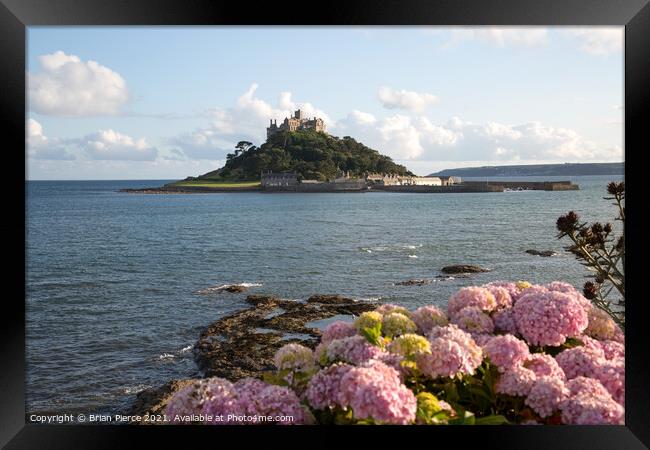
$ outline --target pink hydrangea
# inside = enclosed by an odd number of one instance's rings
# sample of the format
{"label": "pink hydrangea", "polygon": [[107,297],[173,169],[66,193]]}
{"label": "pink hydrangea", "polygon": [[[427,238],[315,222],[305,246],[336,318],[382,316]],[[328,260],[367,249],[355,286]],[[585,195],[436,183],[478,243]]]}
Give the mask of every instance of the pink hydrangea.
{"label": "pink hydrangea", "polygon": [[578,290],[572,285],[568,283],[559,281],[554,281],[543,286],[550,291],[561,292],[573,296],[581,305],[587,312],[592,308],[592,303]]}
{"label": "pink hydrangea", "polygon": [[566,400],[569,396],[570,392],[562,380],[558,378],[545,376],[546,377],[538,377],[533,383],[529,393],[526,398],[525,404],[531,407],[540,417],[545,418],[551,416],[559,407],[562,401]]}
{"label": "pink hydrangea", "polygon": [[572,425],[624,425],[624,408],[609,397],[593,395],[584,393],[572,396],[562,402],[559,406],[562,413],[562,423]]}
{"label": "pink hydrangea", "polygon": [[483,347],[483,352],[489,359],[491,363],[503,370],[509,367],[520,364],[527,359],[530,355],[529,349],[525,342],[511,335],[501,335],[491,338]]}
{"label": "pink hydrangea", "polygon": [[335,321],[327,326],[322,332],[321,341],[323,343],[328,343],[336,339],[339,339],[356,335],[356,329],[352,323],[341,321]]}
{"label": "pink hydrangea", "polygon": [[453,325],[445,327],[437,327],[430,334],[431,354],[421,354],[416,357],[416,364],[422,373],[432,378],[447,377],[454,377],[458,374],[473,374],[477,367],[481,364],[483,355],[481,349],[474,341],[471,336]]}
{"label": "pink hydrangea", "polygon": [[492,318],[495,326],[495,330],[497,331],[515,335],[519,335],[514,317],[513,308],[508,308],[506,309],[498,310],[492,313]]}
{"label": "pink hydrangea", "polygon": [[557,291],[547,291],[549,292],[531,293],[523,295],[513,307],[515,322],[520,333],[529,344],[541,346],[557,346],[563,344],[567,338],[580,335],[587,326],[587,315],[575,297]]}
{"label": "pink hydrangea", "polygon": [[521,282],[496,281],[485,284],[487,285],[482,286],[488,288],[490,287],[501,287],[507,290],[510,296],[513,303],[514,304],[526,289],[530,288],[532,285],[527,282]]}
{"label": "pink hydrangea", "polygon": [[462,309],[469,306],[477,306],[480,310],[488,312],[493,311],[497,306],[496,300],[494,296],[487,288],[473,286],[463,288],[451,296],[448,302],[448,316],[451,318]]}
{"label": "pink hydrangea", "polygon": [[196,416],[202,413],[205,398],[206,380],[197,380],[177,391],[168,402],[166,408],[166,415],[170,418],[172,422],[184,423],[180,418],[194,415]]}
{"label": "pink hydrangea", "polygon": [[624,359],[625,355],[625,346],[618,342],[610,340],[600,341],[600,343],[606,359],[610,360],[615,359]]}
{"label": "pink hydrangea", "polygon": [[[290,388],[271,385],[252,378],[246,378],[233,384],[219,377],[206,380],[202,413],[213,418],[211,424],[256,424],[255,419],[263,416],[272,418],[274,422],[259,422],[262,423],[293,424],[310,423],[310,416],[302,406],[296,394]],[[281,416],[291,416],[293,421],[283,421],[279,420]]]}
{"label": "pink hydrangea", "polygon": [[496,310],[511,308],[513,304],[513,301],[509,291],[504,287],[492,285],[485,285],[484,287],[490,291],[494,295],[496,302]]}
{"label": "pink hydrangea", "polygon": [[355,364],[360,364],[368,360],[384,356],[387,352],[378,347],[371,344],[362,336],[353,336],[348,338],[336,339],[329,343],[326,350],[326,354],[329,361],[341,361]]}
{"label": "pink hydrangea", "polygon": [[481,334],[476,334],[472,335],[472,337],[477,345],[483,348],[488,341],[495,337],[493,334],[483,333]]}
{"label": "pink hydrangea", "polygon": [[600,381],[602,385],[606,388],[616,402],[624,406],[625,404],[625,368],[623,360],[615,360],[609,361],[605,360],[593,370],[593,377]]}
{"label": "pink hydrangea", "polygon": [[337,363],[326,368],[315,374],[309,381],[304,395],[310,405],[316,409],[320,409],[333,408],[337,406],[344,406],[340,396],[341,380],[344,375],[355,366],[344,363]]}
{"label": "pink hydrangea", "polygon": [[515,366],[512,366],[505,370],[499,377],[495,386],[495,392],[512,396],[524,396],[528,395],[536,378],[535,373],[531,370],[519,365]]}
{"label": "pink hydrangea", "polygon": [[543,377],[545,376],[557,378],[565,381],[566,377],[564,372],[555,359],[551,355],[539,353],[533,353],[524,361],[523,366],[533,371],[537,377]]}
{"label": "pink hydrangea", "polygon": [[440,309],[434,306],[424,306],[417,309],[412,313],[411,318],[416,325],[420,333],[424,335],[428,334],[434,327],[448,325],[448,320],[446,314]]}
{"label": "pink hydrangea", "polygon": [[597,379],[580,376],[566,382],[566,385],[572,396],[582,394],[591,395],[589,396],[611,397],[610,393],[607,390]]}
{"label": "pink hydrangea", "polygon": [[398,305],[387,303],[382,305],[375,309],[375,311],[380,313],[384,315],[395,312],[406,315],[408,317],[410,317],[411,313],[407,308]]}
{"label": "pink hydrangea", "polygon": [[350,369],[341,379],[341,392],[340,396],[344,403],[351,407],[355,419],[373,419],[376,423],[387,424],[408,424],[414,422],[416,415],[417,401],[412,391],[401,383],[397,371],[378,361],[371,361],[362,366]]}
{"label": "pink hydrangea", "polygon": [[559,353],[555,358],[557,362],[562,369],[569,380],[579,376],[593,377],[598,366],[605,362],[603,350],[582,346],[567,349]]}
{"label": "pink hydrangea", "polygon": [[[293,391],[287,387],[272,385],[268,385],[259,392],[257,397],[258,411],[258,416],[265,416],[273,418],[273,422],[282,425],[289,425],[306,424],[311,422],[311,417],[303,407],[299,399]],[[284,416],[293,418],[291,421],[284,421],[279,419]]]}
{"label": "pink hydrangea", "polygon": [[470,333],[474,333],[478,334],[485,333],[492,333],[494,330],[494,324],[489,315],[485,313],[479,308],[475,306],[468,306],[455,313],[452,319],[452,323],[456,324],[461,329]]}
{"label": "pink hydrangea", "polygon": [[202,412],[205,415],[210,415],[214,417],[222,417],[227,420],[223,422],[214,421],[215,424],[227,423],[228,416],[232,414],[240,414],[243,412],[241,403],[239,403],[237,389],[232,383],[225,379],[216,377],[205,380],[204,400]]}

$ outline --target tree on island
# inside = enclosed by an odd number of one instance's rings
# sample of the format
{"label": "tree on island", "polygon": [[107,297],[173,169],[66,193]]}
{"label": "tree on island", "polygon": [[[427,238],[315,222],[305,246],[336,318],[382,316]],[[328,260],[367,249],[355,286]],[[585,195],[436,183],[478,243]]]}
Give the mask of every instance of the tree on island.
{"label": "tree on island", "polygon": [[262,171],[296,171],[299,179],[309,179],[326,180],[336,178],[342,171],[354,176],[361,176],[366,173],[385,173],[403,175],[413,175],[404,166],[394,163],[390,157],[382,155],[377,151],[366,146],[349,136],[341,138],[310,130],[301,130],[292,132],[279,132],[269,137],[267,142],[258,147],[248,141],[238,142],[233,153],[228,153],[225,165],[221,168],[197,177],[200,179],[238,181],[258,180]]}

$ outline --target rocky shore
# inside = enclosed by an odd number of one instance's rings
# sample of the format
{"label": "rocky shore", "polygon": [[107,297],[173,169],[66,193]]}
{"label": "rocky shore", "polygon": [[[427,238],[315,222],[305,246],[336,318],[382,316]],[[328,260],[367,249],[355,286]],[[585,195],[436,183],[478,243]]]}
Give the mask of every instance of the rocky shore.
{"label": "rocky shore", "polygon": [[[326,320],[341,315],[356,315],[375,309],[378,305],[372,302],[360,301],[338,295],[315,295],[303,301],[281,299],[273,296],[249,295],[245,300],[252,306],[219,319],[210,325],[201,333],[193,350],[194,358],[200,370],[205,377],[219,376],[234,381],[246,377],[260,377],[264,372],[273,370],[273,356],[278,349],[287,343],[296,342],[311,348],[315,347],[321,334],[320,330],[313,322]],[[162,386],[145,390],[137,394],[136,399],[127,414],[140,416],[164,413],[167,402],[175,392],[194,380],[172,380]]]}

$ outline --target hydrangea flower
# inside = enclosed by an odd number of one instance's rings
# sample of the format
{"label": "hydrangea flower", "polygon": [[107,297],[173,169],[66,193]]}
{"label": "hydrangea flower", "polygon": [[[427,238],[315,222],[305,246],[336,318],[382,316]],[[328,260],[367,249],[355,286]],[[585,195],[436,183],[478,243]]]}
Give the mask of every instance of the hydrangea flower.
{"label": "hydrangea flower", "polygon": [[565,381],[566,377],[564,372],[555,359],[551,355],[539,353],[534,353],[529,355],[527,359],[523,362],[523,366],[533,371],[537,377],[545,377],[543,376],[553,377]]}
{"label": "hydrangea flower", "polygon": [[361,314],[354,322],[354,326],[358,332],[359,331],[370,328],[374,328],[377,326],[381,326],[383,320],[383,316],[380,312],[376,311],[368,311]]}
{"label": "hydrangea flower", "polygon": [[375,311],[383,315],[395,312],[396,313],[400,313],[410,318],[411,313],[408,309],[402,306],[397,305],[388,303],[389,304],[384,304],[378,307]]}
{"label": "hydrangea flower", "polygon": [[344,403],[351,407],[355,419],[371,419],[380,424],[409,424],[415,420],[417,405],[417,401],[413,392],[401,383],[397,371],[378,361],[370,361],[363,366],[350,369],[341,379],[341,392],[340,396]]}
{"label": "hydrangea flower", "polygon": [[312,370],[315,364],[314,357],[312,350],[299,344],[291,343],[280,348],[275,354],[274,359],[275,366],[280,370],[291,370],[305,372]]}
{"label": "hydrangea flower", "polygon": [[610,360],[615,359],[624,359],[625,355],[625,346],[618,342],[611,340],[607,340],[605,341],[601,341],[600,343],[606,359]]}
{"label": "hydrangea flower", "polygon": [[165,414],[171,418],[172,422],[180,422],[180,416],[189,416],[201,414],[203,407],[206,384],[205,380],[197,380],[177,391],[168,402],[166,407]]}
{"label": "hydrangea flower", "polygon": [[412,313],[411,318],[416,325],[419,332],[424,335],[428,334],[434,327],[448,325],[448,320],[446,314],[440,309],[434,306],[424,306],[417,309]]}
{"label": "hydrangea flower", "polygon": [[[416,420],[418,424],[432,424],[431,417],[444,411],[451,415],[455,413],[449,404],[439,399],[434,395],[428,392],[421,392],[416,396],[417,402],[417,406],[418,412]],[[432,422],[435,423],[447,423],[446,419],[444,422]]]}
{"label": "hydrangea flower", "polygon": [[618,330],[618,326],[610,316],[606,312],[599,308],[593,306],[588,309],[588,325],[584,332],[586,335],[599,340],[610,340],[616,337]]}
{"label": "hydrangea flower", "polygon": [[611,361],[605,360],[596,366],[593,373],[593,377],[600,381],[602,385],[606,388],[616,402],[624,406],[625,404],[625,368],[623,360],[613,360]]}
{"label": "hydrangea flower", "polygon": [[516,335],[518,335],[518,332],[514,317],[513,308],[508,308],[506,309],[496,310],[491,316],[495,326],[495,331]]}
{"label": "hydrangea flower", "polygon": [[529,344],[541,346],[557,346],[563,344],[568,337],[574,337],[580,335],[587,326],[587,314],[579,303],[573,296],[554,291],[524,294],[513,307],[515,322],[520,333]]}
{"label": "hydrangea flower", "polygon": [[569,380],[579,376],[593,377],[597,367],[606,361],[604,357],[604,351],[584,346],[579,346],[573,348],[567,349],[559,353],[555,358],[557,362],[562,369]]}
{"label": "hydrangea flower", "polygon": [[342,377],[355,366],[344,363],[337,363],[326,368],[315,374],[309,381],[305,393],[305,397],[310,405],[314,408],[322,410],[328,408],[333,408],[337,406],[343,406],[343,402],[340,396],[340,386]]}
{"label": "hydrangea flower", "polygon": [[494,330],[494,324],[491,318],[478,307],[474,306],[469,306],[464,308],[463,308],[452,316],[452,323],[456,324],[458,327],[465,331],[478,334],[485,333],[492,333]]}
{"label": "hydrangea flower", "polygon": [[429,341],[424,337],[417,334],[408,333],[394,339],[388,346],[388,351],[402,356],[408,358],[412,358],[421,353],[431,353],[431,349]]}
{"label": "hydrangea flower", "polygon": [[335,321],[327,326],[323,331],[321,338],[321,342],[325,343],[329,343],[333,340],[347,337],[354,336],[357,331],[354,325],[350,323],[342,321]]}
{"label": "hydrangea flower", "polygon": [[[311,422],[311,417],[303,407],[299,399],[293,391],[287,387],[272,385],[268,385],[259,392],[257,397],[258,411],[258,416],[269,416],[275,419],[273,423],[282,425],[303,424],[307,424]],[[288,416],[294,419],[290,421],[277,421],[282,416]]]}
{"label": "hydrangea flower", "polygon": [[382,328],[383,334],[388,337],[393,337],[408,333],[414,333],[417,328],[415,324],[410,318],[403,314],[398,312],[391,312],[383,317]]}
{"label": "hydrangea flower", "polygon": [[587,312],[592,308],[591,302],[579,291],[575,287],[568,283],[559,281],[554,281],[543,286],[550,291],[561,292],[573,296],[582,306]]}
{"label": "hydrangea flower", "polygon": [[513,304],[513,301],[510,292],[505,287],[493,285],[483,285],[487,289],[492,293],[495,298],[496,302],[496,310],[511,308]]}
{"label": "hydrangea flower", "polygon": [[[216,417],[223,417],[227,419],[230,414],[241,414],[244,412],[238,400],[238,395],[235,386],[229,381],[225,379],[217,377],[205,380],[204,385],[203,396],[204,400],[201,414],[213,416],[216,420]],[[214,420],[213,423],[218,424],[227,423],[229,420],[221,421]]]}
{"label": "hydrangea flower", "polygon": [[571,395],[573,396],[581,394],[585,394],[590,396],[611,397],[610,393],[607,390],[597,379],[580,376],[566,382],[566,385],[569,390]]}
{"label": "hydrangea flower", "polygon": [[450,298],[448,302],[448,316],[451,318],[462,309],[469,306],[475,306],[484,311],[489,312],[496,309],[497,305],[495,297],[487,288],[473,286],[463,288],[453,295]]}
{"label": "hydrangea flower", "polygon": [[482,286],[487,288],[494,287],[501,287],[507,290],[510,296],[513,303],[514,304],[526,289],[532,287],[531,283],[524,281],[513,282],[503,281],[494,281]]}
{"label": "hydrangea flower", "polygon": [[540,417],[545,418],[551,416],[559,407],[562,401],[566,400],[569,396],[569,390],[561,379],[554,377],[538,377],[533,383],[531,388],[525,400],[525,404],[531,407]]}
{"label": "hydrangea flower", "polygon": [[530,357],[529,349],[525,342],[511,335],[496,336],[489,340],[483,347],[484,354],[488,357],[491,363],[503,370],[514,365],[518,365]]}
{"label": "hydrangea flower", "polygon": [[512,396],[524,396],[528,395],[536,379],[535,373],[531,370],[519,365],[508,367],[499,377],[495,386],[495,392]]}
{"label": "hydrangea flower", "polygon": [[368,360],[377,358],[386,354],[384,350],[367,342],[365,338],[361,336],[354,336],[346,338],[337,339],[329,343],[326,350],[327,359],[330,361],[341,361],[355,364],[360,364]]}
{"label": "hydrangea flower", "polygon": [[431,348],[431,354],[419,354],[416,358],[416,364],[422,373],[432,378],[447,377],[454,377],[459,374],[473,374],[482,361],[482,350],[474,341],[471,336],[453,325],[445,327],[439,327],[434,329],[429,337]]}
{"label": "hydrangea flower", "polygon": [[624,408],[619,404],[610,398],[603,396],[597,396],[589,394],[579,394],[570,397],[562,402],[559,406],[562,413],[562,423],[572,425],[624,425]]}

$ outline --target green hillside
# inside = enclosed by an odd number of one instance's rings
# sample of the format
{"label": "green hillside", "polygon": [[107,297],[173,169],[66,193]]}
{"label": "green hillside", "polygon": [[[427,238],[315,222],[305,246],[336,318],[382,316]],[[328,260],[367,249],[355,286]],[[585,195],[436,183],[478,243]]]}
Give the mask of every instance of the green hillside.
{"label": "green hillside", "polygon": [[282,171],[296,171],[300,179],[314,179],[325,180],[335,178],[343,171],[348,172],[354,177],[369,172],[404,174],[411,174],[405,167],[394,163],[391,158],[383,155],[348,136],[341,138],[310,130],[290,132],[280,132],[270,137],[267,142],[258,147],[249,142],[243,141],[238,143],[234,153],[228,155],[226,164],[221,168],[198,177],[199,180],[259,180],[261,170]]}

